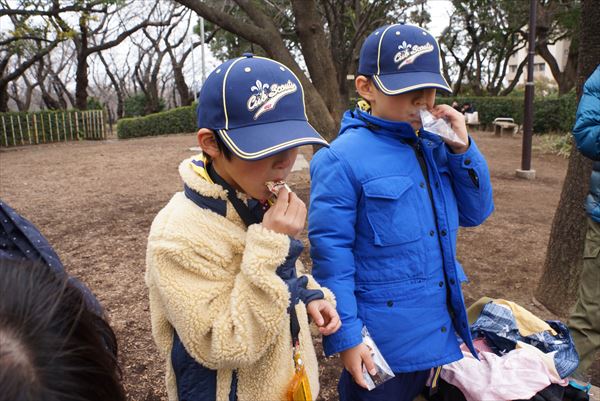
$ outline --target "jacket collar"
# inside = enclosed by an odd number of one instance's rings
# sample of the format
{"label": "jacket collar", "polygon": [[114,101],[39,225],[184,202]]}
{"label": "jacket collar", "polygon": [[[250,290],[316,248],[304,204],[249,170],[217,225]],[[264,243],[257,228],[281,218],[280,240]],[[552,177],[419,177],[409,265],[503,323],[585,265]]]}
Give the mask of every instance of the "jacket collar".
{"label": "jacket collar", "polygon": [[417,134],[409,123],[392,121],[380,118],[356,108],[355,110],[348,110],[344,115],[341,124],[340,135],[344,134],[348,129],[361,127],[366,128],[376,134],[397,138],[410,143],[416,141],[420,138],[427,140],[436,146],[443,142],[439,136],[430,133],[422,129],[419,130]]}

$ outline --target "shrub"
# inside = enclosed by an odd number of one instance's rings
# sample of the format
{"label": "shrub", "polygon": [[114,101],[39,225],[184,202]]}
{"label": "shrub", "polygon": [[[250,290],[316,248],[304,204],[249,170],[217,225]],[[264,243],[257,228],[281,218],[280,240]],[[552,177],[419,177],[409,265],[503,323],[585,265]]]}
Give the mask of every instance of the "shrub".
{"label": "shrub", "polygon": [[[545,97],[534,100],[534,107],[533,130],[534,134],[542,134],[552,132],[570,132],[574,124],[577,105],[577,100],[574,93],[570,93],[559,97]],[[498,117],[512,117],[516,123],[522,125],[524,116],[524,99],[517,97],[437,97],[437,103],[450,104],[455,100],[460,104],[468,102],[474,106],[479,115],[479,121],[485,126],[490,127],[494,119]]]}
{"label": "shrub", "polygon": [[165,103],[162,98],[158,99],[158,105],[154,106],[150,104],[150,101],[145,94],[137,94],[127,97],[124,101],[124,117],[135,117],[149,115],[149,114],[163,111],[165,108]]}
{"label": "shrub", "polygon": [[173,109],[164,112],[152,114],[144,117],[126,118],[120,119],[117,123],[117,134],[119,139],[148,136],[193,132],[197,131],[196,122],[196,104],[192,105]]}

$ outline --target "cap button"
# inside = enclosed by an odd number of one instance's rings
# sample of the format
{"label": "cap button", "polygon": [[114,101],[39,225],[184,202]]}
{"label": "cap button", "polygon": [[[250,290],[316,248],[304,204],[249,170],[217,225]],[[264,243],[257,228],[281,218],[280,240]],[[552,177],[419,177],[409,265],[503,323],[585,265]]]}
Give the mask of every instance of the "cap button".
{"label": "cap button", "polygon": [[254,56],[253,53],[243,53],[243,56],[248,58],[252,58]]}

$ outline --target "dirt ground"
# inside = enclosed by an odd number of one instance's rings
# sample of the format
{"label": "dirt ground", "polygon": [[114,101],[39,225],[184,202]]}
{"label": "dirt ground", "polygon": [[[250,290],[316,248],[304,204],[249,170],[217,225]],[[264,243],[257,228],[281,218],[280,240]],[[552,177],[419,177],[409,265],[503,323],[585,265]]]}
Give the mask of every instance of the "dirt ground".
{"label": "dirt ground", "polygon": [[[195,135],[190,134],[127,140],[90,141],[21,147],[0,151],[0,197],[39,227],[54,246],[69,272],[83,281],[93,290],[106,309],[118,339],[125,386],[130,400],[165,400],[163,362],[151,338],[147,291],[143,281],[146,239],[153,218],[175,192],[182,188],[177,172],[178,162],[194,153],[188,148],[195,145]],[[551,314],[534,302],[533,293],[541,272],[553,215],[558,202],[567,164],[566,159],[534,150],[532,166],[538,173],[535,181],[526,181],[515,178],[515,169],[520,166],[521,138],[495,138],[492,134],[481,132],[474,135],[490,166],[496,211],[480,228],[461,229],[457,253],[471,281],[464,288],[467,305],[482,296],[500,297],[517,302],[543,318],[565,318]],[[337,399],[336,387],[339,370],[339,358],[321,359],[321,400]],[[306,202],[309,189],[307,170],[292,174],[289,180],[295,190]],[[593,370],[594,382],[600,384],[600,365],[597,361]],[[303,152],[310,160],[310,148]],[[302,260],[310,263],[305,253]]]}

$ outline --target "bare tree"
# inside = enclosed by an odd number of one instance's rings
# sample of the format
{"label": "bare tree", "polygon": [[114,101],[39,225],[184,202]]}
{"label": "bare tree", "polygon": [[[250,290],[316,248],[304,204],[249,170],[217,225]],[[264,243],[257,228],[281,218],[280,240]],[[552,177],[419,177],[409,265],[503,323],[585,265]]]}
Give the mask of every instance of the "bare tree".
{"label": "bare tree", "polygon": [[[170,61],[175,85],[173,93],[173,104],[183,106],[190,105],[193,100],[193,96],[185,80],[184,67],[186,60],[194,49],[201,44],[201,41],[196,41],[182,51],[180,51],[186,41],[187,34],[190,27],[192,14],[190,9],[180,15],[172,24],[177,25],[184,23],[185,28],[179,38],[175,38],[173,42],[170,41],[171,32],[168,32],[162,39]],[[180,100],[178,103],[176,94],[178,94]]]}
{"label": "bare tree", "polygon": [[[491,3],[483,0],[453,0],[454,11],[450,18],[449,25],[440,36],[440,43],[443,60],[443,70],[446,77],[450,82],[451,75],[456,76],[453,87],[453,94],[457,95],[466,86],[478,95],[488,94],[495,95],[509,93],[503,87],[510,57],[525,46],[527,36],[523,29],[527,21],[527,3],[521,1],[503,0]],[[510,91],[516,85],[525,64],[522,62],[515,78],[509,86]],[[450,61],[446,58],[451,57]]]}
{"label": "bare tree", "polygon": [[[577,74],[579,47],[578,39],[579,29],[578,21],[580,10],[580,2],[575,0],[559,1],[539,1],[536,25],[536,51],[547,63],[554,78],[558,84],[559,94],[564,94],[571,90],[575,85]],[[548,47],[564,39],[572,41],[568,52],[566,64],[561,68],[556,58]]]}
{"label": "bare tree", "polygon": [[[8,97],[14,101],[19,111],[27,111],[30,109],[32,101],[34,91],[38,85],[38,82],[34,80],[33,82],[29,80],[26,72],[20,77],[11,81],[8,90]],[[16,63],[20,63],[18,59]]]}
{"label": "bare tree", "polygon": [[[346,76],[354,61],[355,56],[364,36],[385,21],[389,11],[397,9],[399,13],[407,9],[408,5],[403,1],[388,1],[382,0],[367,2],[348,0],[335,1],[331,0],[274,0],[267,2],[256,2],[249,0],[236,0],[232,2],[215,1],[210,3],[197,0],[176,0],[217,26],[240,37],[265,52],[268,56],[285,64],[297,75],[306,92],[307,110],[309,117],[319,131],[331,140],[335,135],[342,111],[347,107],[348,95]],[[300,53],[305,64],[310,78],[303,72],[296,58]],[[235,7],[224,7],[230,3]]]}
{"label": "bare tree", "polygon": [[[126,29],[130,21],[120,14],[128,5],[127,3],[113,8],[106,5],[99,11],[85,2],[79,11],[78,28],[71,28],[62,18],[57,17],[64,29],[70,28],[72,40],[75,45],[77,63],[75,104],[77,108],[83,110],[87,108],[88,71],[88,59],[91,55],[116,46],[134,33],[143,28],[153,25],[159,25],[163,22],[151,22],[150,19],[159,2],[156,0],[148,13],[144,9],[145,18],[139,23],[130,28]],[[90,15],[94,13],[98,15],[100,19],[96,27],[91,27],[91,20]],[[90,41],[91,37],[99,34],[102,39],[95,45]],[[114,23],[118,24],[116,29],[112,27]],[[129,11],[134,7],[128,7]],[[115,31],[119,33],[113,35]]]}
{"label": "bare tree", "polygon": [[74,53],[73,49],[66,43],[64,42],[53,51],[36,63],[36,82],[42,94],[42,98],[47,108],[54,109],[64,109],[75,106],[75,99],[73,93],[68,89],[67,85],[73,82],[74,76],[71,74],[73,65]]}
{"label": "bare tree", "polygon": [[41,14],[36,21],[32,17],[36,14],[28,15],[29,10],[24,7],[11,8],[12,3],[10,4],[5,0],[0,0],[0,18],[4,17],[4,23],[12,25],[14,29],[0,32],[0,112],[7,112],[9,99],[8,88],[9,83],[19,78],[33,65],[42,59],[66,39],[61,30],[53,18]]}

